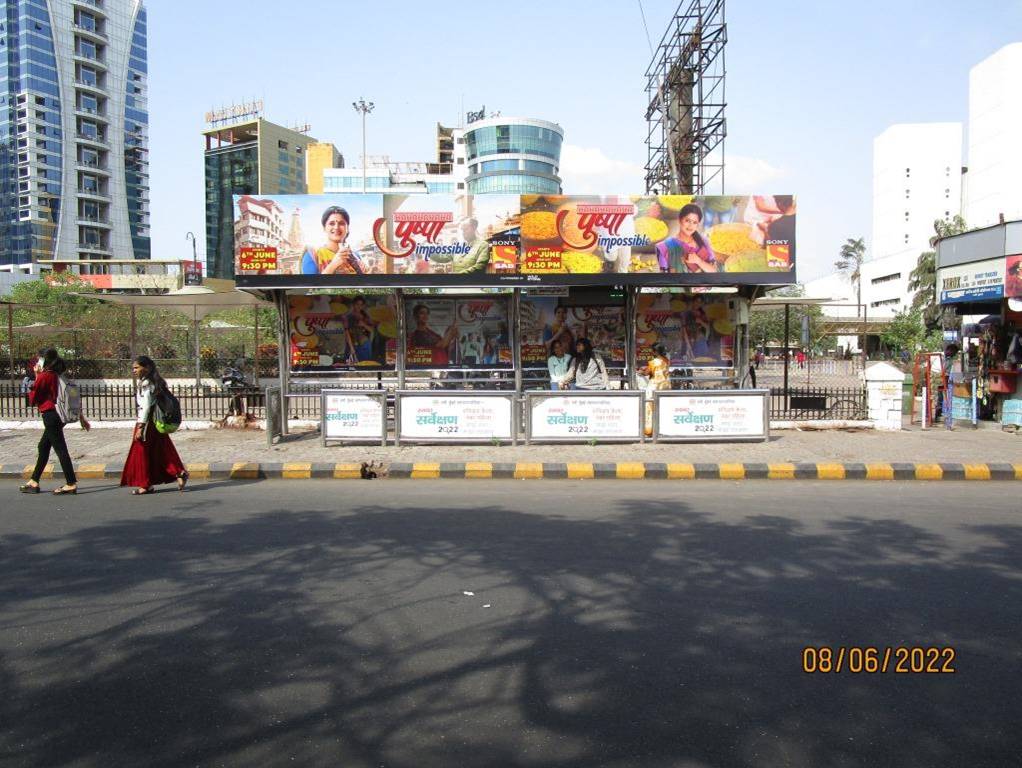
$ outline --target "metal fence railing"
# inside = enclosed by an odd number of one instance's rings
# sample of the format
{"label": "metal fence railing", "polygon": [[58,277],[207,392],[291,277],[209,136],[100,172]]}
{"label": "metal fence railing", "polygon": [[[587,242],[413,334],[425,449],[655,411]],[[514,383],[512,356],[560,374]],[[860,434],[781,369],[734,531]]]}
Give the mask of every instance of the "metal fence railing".
{"label": "metal fence railing", "polygon": [[865,387],[813,387],[791,388],[786,391],[781,387],[771,389],[770,406],[770,419],[775,420],[865,420],[868,412]]}

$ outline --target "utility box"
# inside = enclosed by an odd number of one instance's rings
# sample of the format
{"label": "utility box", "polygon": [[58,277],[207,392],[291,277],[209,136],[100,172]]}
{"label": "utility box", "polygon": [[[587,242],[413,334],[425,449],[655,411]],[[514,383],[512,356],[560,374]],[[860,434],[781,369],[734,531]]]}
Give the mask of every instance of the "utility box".
{"label": "utility box", "polygon": [[904,380],[904,373],[899,369],[887,363],[879,362],[868,365],[865,374],[867,394],[868,419],[874,422],[875,428],[879,430],[902,430],[902,399]]}

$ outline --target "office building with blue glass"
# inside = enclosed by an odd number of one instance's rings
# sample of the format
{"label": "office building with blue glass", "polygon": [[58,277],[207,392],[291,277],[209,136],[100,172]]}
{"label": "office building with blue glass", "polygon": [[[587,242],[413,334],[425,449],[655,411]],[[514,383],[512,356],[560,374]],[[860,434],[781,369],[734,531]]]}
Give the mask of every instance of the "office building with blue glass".
{"label": "office building with blue glass", "polygon": [[0,270],[36,273],[56,260],[71,263],[84,274],[105,273],[104,261],[150,258],[146,10],[141,0],[5,0],[0,25]]}

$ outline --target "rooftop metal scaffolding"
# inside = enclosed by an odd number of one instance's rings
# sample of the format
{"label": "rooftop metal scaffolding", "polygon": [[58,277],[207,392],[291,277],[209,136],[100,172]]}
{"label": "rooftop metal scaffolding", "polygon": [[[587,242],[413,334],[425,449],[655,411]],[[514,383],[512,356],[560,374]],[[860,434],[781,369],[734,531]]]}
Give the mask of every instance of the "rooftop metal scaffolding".
{"label": "rooftop metal scaffolding", "polygon": [[661,193],[709,193],[709,184],[719,182],[721,194],[724,186],[725,92],[725,48],[727,37],[725,18],[725,0],[682,0],[655,52],[646,73],[648,106],[646,113],[648,128],[647,138],[646,191]]}

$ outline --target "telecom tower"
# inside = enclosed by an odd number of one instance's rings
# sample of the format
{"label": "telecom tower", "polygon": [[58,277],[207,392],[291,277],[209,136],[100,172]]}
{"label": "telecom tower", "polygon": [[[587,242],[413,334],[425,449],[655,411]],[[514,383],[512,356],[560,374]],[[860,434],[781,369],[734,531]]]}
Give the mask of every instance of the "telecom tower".
{"label": "telecom tower", "polygon": [[648,148],[645,182],[647,193],[708,193],[710,184],[719,182],[722,194],[724,181],[725,97],[725,48],[727,37],[725,18],[725,0],[682,0],[668,28],[655,51],[646,73]]}

